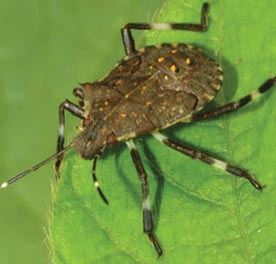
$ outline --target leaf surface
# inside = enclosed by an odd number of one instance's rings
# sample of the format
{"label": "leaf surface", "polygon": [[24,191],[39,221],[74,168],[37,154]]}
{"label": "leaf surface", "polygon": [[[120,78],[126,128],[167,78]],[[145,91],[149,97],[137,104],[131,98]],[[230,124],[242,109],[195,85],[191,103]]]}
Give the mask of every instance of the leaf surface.
{"label": "leaf surface", "polygon": [[[275,91],[271,91],[239,111],[217,119],[188,124],[177,125],[168,129],[164,133],[175,139],[188,144],[252,172],[260,182],[267,185],[263,192],[257,192],[245,179],[240,179],[225,172],[189,158],[155,141],[150,137],[138,138],[136,142],[143,157],[143,161],[148,172],[156,233],[164,249],[164,256],[157,260],[154,249],[143,234],[140,184],[130,157],[128,150],[123,143],[109,149],[98,162],[97,173],[102,188],[110,202],[110,206],[105,206],[94,189],[91,178],[91,162],[82,160],[73,150],[67,154],[62,171],[62,178],[53,192],[53,206],[51,216],[51,238],[53,262],[57,264],[66,263],[177,263],[181,260],[185,263],[272,263],[276,258],[275,248],[276,236],[275,204],[276,200],[274,171],[275,157],[274,137],[276,113],[274,102],[276,98]],[[214,102],[206,108],[210,109],[241,97],[251,92],[276,72],[275,27],[273,22],[276,8],[276,1],[257,2],[233,0],[229,1],[212,1],[209,12],[210,24],[206,33],[156,31],[147,33],[147,44],[167,42],[183,42],[199,46],[209,55],[220,62],[224,70],[224,86]],[[202,1],[188,1],[172,0],[165,3],[156,21],[199,22]]]}

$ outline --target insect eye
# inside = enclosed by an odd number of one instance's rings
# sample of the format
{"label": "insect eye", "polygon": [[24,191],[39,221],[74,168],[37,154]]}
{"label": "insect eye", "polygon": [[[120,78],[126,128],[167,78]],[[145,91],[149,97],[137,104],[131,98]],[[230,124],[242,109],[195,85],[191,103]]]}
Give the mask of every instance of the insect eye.
{"label": "insect eye", "polygon": [[80,88],[74,88],[73,93],[74,96],[82,100],[84,99],[84,94],[82,89]]}

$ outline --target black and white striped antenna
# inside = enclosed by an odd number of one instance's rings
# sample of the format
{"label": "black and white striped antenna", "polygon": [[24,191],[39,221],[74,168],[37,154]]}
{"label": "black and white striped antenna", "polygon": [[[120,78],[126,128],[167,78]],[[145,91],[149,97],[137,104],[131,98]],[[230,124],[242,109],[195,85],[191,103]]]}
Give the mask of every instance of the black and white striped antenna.
{"label": "black and white striped antenna", "polygon": [[31,169],[26,170],[11,178],[7,181],[2,183],[0,187],[1,189],[5,188],[11,184],[24,177],[40,168],[48,163],[59,156],[60,155],[69,150],[72,146],[72,144],[71,144],[67,146],[60,151],[52,155],[46,159],[30,168]]}

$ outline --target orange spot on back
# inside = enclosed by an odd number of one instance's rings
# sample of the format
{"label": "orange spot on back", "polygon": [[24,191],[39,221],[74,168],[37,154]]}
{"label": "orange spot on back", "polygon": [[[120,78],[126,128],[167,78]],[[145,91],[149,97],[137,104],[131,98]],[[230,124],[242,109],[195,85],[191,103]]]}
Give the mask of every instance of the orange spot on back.
{"label": "orange spot on back", "polygon": [[178,69],[176,65],[174,64],[173,63],[170,67],[170,70],[174,72],[176,72]]}
{"label": "orange spot on back", "polygon": [[188,56],[188,58],[185,59],[187,60],[185,60],[188,65],[191,64],[191,60]]}
{"label": "orange spot on back", "polygon": [[120,116],[124,118],[128,117],[127,116],[127,114],[125,113],[121,113]]}
{"label": "orange spot on back", "polygon": [[159,63],[164,61],[164,57],[159,57],[157,60]]}

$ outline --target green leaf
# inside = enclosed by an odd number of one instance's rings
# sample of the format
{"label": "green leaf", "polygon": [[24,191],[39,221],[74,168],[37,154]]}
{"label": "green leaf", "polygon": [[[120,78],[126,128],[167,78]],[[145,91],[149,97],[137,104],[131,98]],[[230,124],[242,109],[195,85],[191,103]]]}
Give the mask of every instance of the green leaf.
{"label": "green leaf", "polygon": [[[63,166],[61,179],[54,191],[50,231],[53,262],[57,264],[66,263],[179,263],[181,259],[184,263],[273,263],[276,258],[275,248],[276,236],[275,203],[276,202],[274,169],[276,148],[274,135],[276,114],[275,105],[276,96],[275,91],[271,91],[238,112],[212,120],[171,127],[164,132],[171,137],[196,147],[248,170],[253,173],[260,182],[267,185],[263,192],[256,191],[247,181],[182,155],[158,143],[150,137],[144,137],[136,140],[148,173],[156,232],[164,250],[164,256],[160,259],[156,259],[156,252],[143,233],[140,183],[130,157],[128,150],[123,143],[110,148],[98,162],[97,173],[102,188],[111,203],[108,207],[103,203],[94,188],[91,179],[91,162],[82,160],[73,150],[67,154]],[[211,56],[217,59],[224,69],[225,79],[223,88],[216,99],[208,108],[214,107],[239,98],[251,92],[276,72],[275,30],[274,13],[276,2],[271,0],[259,2],[233,0],[229,1],[212,1],[209,12],[210,24],[207,33],[179,32],[148,32],[147,43],[154,44],[161,42],[183,42],[199,46]],[[156,21],[199,22],[202,1],[186,0],[170,0],[164,6]]]}

